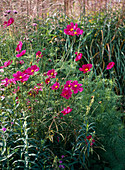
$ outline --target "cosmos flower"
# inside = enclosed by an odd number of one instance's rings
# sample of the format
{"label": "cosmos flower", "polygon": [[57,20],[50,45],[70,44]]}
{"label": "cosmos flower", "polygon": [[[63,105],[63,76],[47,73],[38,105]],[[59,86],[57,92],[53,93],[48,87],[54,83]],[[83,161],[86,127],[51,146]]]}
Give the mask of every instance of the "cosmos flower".
{"label": "cosmos flower", "polygon": [[23,50],[21,53],[16,55],[17,59],[18,58],[22,56],[26,53],[26,50]]}
{"label": "cosmos flower", "polygon": [[106,70],[107,68],[107,70],[112,68],[115,64],[114,62],[110,62],[107,66]]}
{"label": "cosmos flower", "polygon": [[17,71],[17,72],[13,74],[14,79],[15,81],[19,81],[23,82],[28,80],[29,76],[30,75],[25,74],[20,71]]}
{"label": "cosmos flower", "polygon": [[67,87],[63,89],[62,88],[62,93],[60,95],[65,98],[68,99],[71,97],[72,93],[72,91]]}
{"label": "cosmos flower", "polygon": [[57,82],[51,86],[52,91],[53,90],[57,90],[60,86],[61,85]]}
{"label": "cosmos flower", "polygon": [[83,73],[86,73],[92,70],[89,70],[92,68],[92,64],[86,64],[81,66],[83,67],[78,69],[81,71],[83,71]]}
{"label": "cosmos flower", "polygon": [[83,30],[80,30],[80,28],[78,28],[78,24],[76,22],[75,26],[73,22],[71,22],[69,26],[68,24],[66,29],[64,29],[64,33],[68,35],[74,36],[77,35],[77,36],[83,34]]}
{"label": "cosmos flower", "polygon": [[4,68],[10,65],[13,61],[8,60],[9,61],[7,61],[3,64],[5,65],[0,67],[0,68]]}
{"label": "cosmos flower", "polygon": [[56,70],[52,69],[48,71],[47,74],[49,78],[55,78],[57,74],[58,73],[54,71]]}
{"label": "cosmos flower", "polygon": [[71,112],[73,110],[69,107],[66,108],[65,107],[63,111],[60,112],[63,113],[63,116]]}
{"label": "cosmos flower", "polygon": [[79,84],[78,81],[73,81],[72,83],[72,87],[71,88],[74,92],[75,94],[79,92],[78,91],[82,92],[83,90],[83,88],[79,86],[82,86],[82,84]]}
{"label": "cosmos flower", "polygon": [[81,53],[75,52],[76,56],[77,55],[75,59],[75,61],[77,61],[81,59],[83,54]]}

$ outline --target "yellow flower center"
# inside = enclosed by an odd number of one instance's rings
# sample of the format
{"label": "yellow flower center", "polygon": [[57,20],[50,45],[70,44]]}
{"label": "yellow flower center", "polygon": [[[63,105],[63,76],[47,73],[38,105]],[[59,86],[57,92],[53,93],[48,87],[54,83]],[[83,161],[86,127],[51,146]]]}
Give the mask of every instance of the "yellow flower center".
{"label": "yellow flower center", "polygon": [[77,87],[77,85],[74,85],[74,87]]}
{"label": "yellow flower center", "polygon": [[70,87],[71,87],[71,85],[67,85]]}
{"label": "yellow flower center", "polygon": [[74,34],[77,34],[77,32],[74,32]]}
{"label": "yellow flower center", "polygon": [[30,93],[30,97],[32,94],[33,93]]}
{"label": "yellow flower center", "polygon": [[34,72],[34,70],[31,70],[31,72]]}
{"label": "yellow flower center", "polygon": [[70,31],[73,31],[73,28],[71,28]]}
{"label": "yellow flower center", "polygon": [[88,71],[90,69],[86,68],[85,71]]}
{"label": "yellow flower center", "polygon": [[53,73],[50,74],[53,75]]}
{"label": "yellow flower center", "polygon": [[58,88],[58,86],[55,86],[55,88]]}
{"label": "yellow flower center", "polygon": [[18,77],[21,79],[22,77],[23,76]]}

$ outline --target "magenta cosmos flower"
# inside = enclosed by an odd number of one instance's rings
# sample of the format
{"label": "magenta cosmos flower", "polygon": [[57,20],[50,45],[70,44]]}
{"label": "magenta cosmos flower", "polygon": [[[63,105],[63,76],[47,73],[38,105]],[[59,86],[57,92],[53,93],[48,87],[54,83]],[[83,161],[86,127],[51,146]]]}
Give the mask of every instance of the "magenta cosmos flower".
{"label": "magenta cosmos flower", "polygon": [[23,73],[30,75],[31,75],[35,74],[33,73],[39,71],[39,67],[38,67],[35,65],[32,66],[23,71]]}
{"label": "magenta cosmos flower", "polygon": [[107,68],[107,70],[112,68],[115,64],[114,62],[110,62],[107,66],[106,70]]}
{"label": "magenta cosmos flower", "polygon": [[86,139],[90,142],[90,146],[92,146],[95,142],[95,141],[92,137],[92,135],[88,135],[85,140],[86,141],[86,145],[87,143]]}
{"label": "magenta cosmos flower", "polygon": [[55,78],[57,74],[58,73],[54,71],[56,70],[52,69],[48,71],[47,74],[49,77],[50,78]]}
{"label": "magenta cosmos flower", "polygon": [[14,12],[12,13],[17,14],[17,11],[15,10],[12,11]]}
{"label": "magenta cosmos flower", "polygon": [[83,71],[83,73],[86,73],[92,70],[89,70],[92,68],[92,64],[86,64],[81,66],[83,67],[78,70]]}
{"label": "magenta cosmos flower", "polygon": [[17,73],[14,73],[13,76],[15,81],[19,81],[23,82],[28,80],[29,76],[30,75],[25,74],[20,71],[17,71]]}
{"label": "magenta cosmos flower", "polygon": [[33,26],[37,26],[37,23],[33,23]]}
{"label": "magenta cosmos flower", "polygon": [[7,26],[9,26],[9,25],[13,24],[14,20],[15,19],[11,18],[8,20]]}
{"label": "magenta cosmos flower", "polygon": [[81,53],[75,52],[76,56],[77,55],[75,59],[75,61],[77,61],[81,59],[83,54]]}
{"label": "magenta cosmos flower", "polygon": [[19,41],[19,44],[17,46],[16,51],[20,52],[22,48],[22,44],[23,45],[21,41]]}
{"label": "magenta cosmos flower", "polygon": [[2,80],[1,81],[1,85],[4,85],[6,87],[11,83],[17,84],[15,83],[17,82],[13,79],[10,79],[6,78]]}
{"label": "magenta cosmos flower", "polygon": [[52,91],[53,90],[57,90],[60,86],[61,85],[57,82],[51,86]]}
{"label": "magenta cosmos flower", "polygon": [[71,80],[66,81],[66,84],[64,85],[64,89],[65,88],[71,89],[72,85]]}
{"label": "magenta cosmos flower", "polygon": [[12,92],[14,94],[18,92],[19,92],[20,88],[18,85],[17,89],[13,89],[15,90]]}
{"label": "magenta cosmos flower", "polygon": [[69,88],[65,87],[67,88],[62,89],[62,93],[60,95],[65,98],[68,99],[71,97],[72,93],[72,92]]}
{"label": "magenta cosmos flower", "polygon": [[23,62],[25,61],[21,60],[19,62],[21,65],[25,63]]}
{"label": "magenta cosmos flower", "polygon": [[78,84],[78,81],[73,81],[72,83],[72,87],[71,88],[74,92],[75,94],[79,92],[78,91],[82,92],[83,90],[83,88],[79,86],[82,86],[82,84]]}
{"label": "magenta cosmos flower", "polygon": [[5,65],[0,67],[0,68],[4,68],[10,65],[13,61],[8,60],[9,61],[7,61],[3,64]]}
{"label": "magenta cosmos flower", "polygon": [[71,112],[73,110],[69,107],[66,108],[65,107],[63,111],[60,112],[63,113],[63,116]]}
{"label": "magenta cosmos flower", "polygon": [[21,53],[16,55],[17,59],[18,58],[22,56],[26,53],[26,50],[23,50]]}
{"label": "magenta cosmos flower", "polygon": [[4,27],[4,28],[9,26],[9,25],[13,24],[14,20],[15,19],[11,18],[7,21],[4,21],[4,25],[3,23]]}
{"label": "magenta cosmos flower", "polygon": [[34,87],[34,88],[29,91],[28,94],[31,96],[35,97],[39,92],[39,91],[43,91],[42,87],[40,88],[39,88],[35,86]]}
{"label": "magenta cosmos flower", "polygon": [[46,84],[49,84],[50,82],[50,78],[47,78],[45,81]]}
{"label": "magenta cosmos flower", "polygon": [[38,51],[36,54],[36,58],[42,58],[43,55],[41,55],[41,51]]}
{"label": "magenta cosmos flower", "polygon": [[75,35],[79,36],[77,35],[83,34],[83,30],[80,30],[80,28],[78,28],[78,24],[76,22],[75,26],[73,22],[71,22],[69,26],[68,24],[66,29],[64,29],[64,32],[65,34],[73,36]]}
{"label": "magenta cosmos flower", "polygon": [[3,133],[4,132],[7,130],[4,126],[2,129]]}

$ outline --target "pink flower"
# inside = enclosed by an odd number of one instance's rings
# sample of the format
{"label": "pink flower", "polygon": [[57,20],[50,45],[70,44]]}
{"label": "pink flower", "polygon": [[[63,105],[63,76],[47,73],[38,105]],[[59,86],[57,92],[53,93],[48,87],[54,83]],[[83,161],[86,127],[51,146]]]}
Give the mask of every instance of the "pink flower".
{"label": "pink flower", "polygon": [[55,78],[57,74],[57,71],[56,73],[54,69],[50,70],[47,72],[47,74],[49,77],[50,78]]}
{"label": "pink flower", "polygon": [[83,71],[83,73],[86,73],[92,70],[89,70],[92,68],[92,64],[86,64],[81,66],[83,67],[78,70]]}
{"label": "pink flower", "polygon": [[43,91],[42,86],[39,88],[35,86],[34,87],[33,91],[34,90],[38,95],[38,91]]}
{"label": "pink flower", "polygon": [[39,50],[36,54],[36,58],[42,58],[43,54],[42,56],[40,51]]}
{"label": "pink flower", "polygon": [[89,141],[92,137],[92,135],[89,135],[86,137]]}
{"label": "pink flower", "polygon": [[[87,140],[90,142],[90,146],[92,146],[95,143],[95,140],[94,139],[92,139],[92,135],[89,135],[86,137],[85,142],[86,142],[86,144],[88,144]],[[86,139],[87,139],[87,140]]]}
{"label": "pink flower", "polygon": [[62,89],[62,93],[60,95],[65,98],[68,99],[71,97],[72,93],[72,92],[69,88],[65,87],[67,88]]}
{"label": "pink flower", "polygon": [[8,21],[7,26],[11,25],[14,21],[13,17],[12,19],[11,17]]}
{"label": "pink flower", "polygon": [[43,83],[37,83],[37,86],[43,87]]}
{"label": "pink flower", "polygon": [[3,74],[4,70],[5,69],[0,69],[0,73],[1,71]]}
{"label": "pink flower", "polygon": [[11,83],[17,84],[15,83],[17,82],[13,79],[10,79],[6,78],[2,80],[1,81],[1,85],[4,85],[6,87]]}
{"label": "pink flower", "polygon": [[4,132],[7,130],[4,126],[2,129],[3,133]]}
{"label": "pink flower", "polygon": [[64,158],[66,156],[62,155],[61,158]]}
{"label": "pink flower", "polygon": [[5,85],[3,86],[7,87],[9,83],[9,79],[8,78],[4,78],[6,79],[1,80],[1,85]]}
{"label": "pink flower", "polygon": [[7,21],[4,21],[4,25],[3,23],[4,28],[7,27]]}
{"label": "pink flower", "polygon": [[64,88],[68,87],[66,88],[71,89],[72,85],[71,80],[66,81],[66,84],[64,86]]}
{"label": "pink flower", "polygon": [[11,18],[7,21],[4,21],[4,25],[3,23],[4,27],[4,28],[9,26],[9,25],[13,24],[14,20],[15,19]]}
{"label": "pink flower", "polygon": [[78,81],[73,81],[72,83],[72,87],[71,88],[74,92],[75,94],[79,92],[78,91],[82,92],[83,90],[83,88],[79,86],[82,86],[82,84],[78,84]]}
{"label": "pink flower", "polygon": [[17,11],[15,10],[12,11],[14,12],[12,13],[17,14]]}
{"label": "pink flower", "polygon": [[28,94],[31,96],[35,97],[37,93],[38,95],[39,91],[43,91],[42,86],[39,88],[35,86],[34,87],[34,88],[29,91]]}
{"label": "pink flower", "polygon": [[4,68],[8,66],[13,62],[9,60],[5,62],[3,67],[2,65],[0,68]]}
{"label": "pink flower", "polygon": [[64,32],[65,34],[73,36],[75,35],[79,36],[77,35],[83,34],[83,30],[80,30],[80,28],[78,28],[78,24],[76,22],[75,26],[73,22],[71,22],[69,26],[68,24],[66,29],[64,29]]}
{"label": "pink flower", "polygon": [[17,96],[15,100],[18,105],[19,101],[18,98],[19,100],[19,98]]}
{"label": "pink flower", "polygon": [[30,75],[25,74],[20,71],[17,71],[17,73],[14,73],[13,76],[15,81],[19,81],[23,82],[28,80],[29,76]]}
{"label": "pink flower", "polygon": [[35,92],[31,90],[31,91],[28,92],[29,95],[35,97],[36,93]]}
{"label": "pink flower", "polygon": [[15,84],[16,84],[16,82],[14,78],[12,78],[8,80],[10,81],[8,82]]}
{"label": "pink flower", "polygon": [[16,55],[17,58],[18,56],[18,58],[22,56],[26,53],[26,50],[23,50],[21,53]]}
{"label": "pink flower", "polygon": [[33,23],[33,26],[37,26],[37,23]]}
{"label": "pink flower", "polygon": [[75,59],[75,61],[77,61],[81,59],[83,54],[81,53],[75,52],[76,56],[77,55]]}
{"label": "pink flower", "polygon": [[13,89],[15,90],[12,92],[14,94],[18,92],[20,88],[18,85],[17,89]]}
{"label": "pink flower", "polygon": [[50,78],[47,78],[45,81],[46,84],[49,84],[50,82]]}
{"label": "pink flower", "polygon": [[11,13],[11,10],[7,10],[6,13],[9,14]]}
{"label": "pink flower", "polygon": [[57,82],[51,86],[52,90],[57,90],[60,86],[61,85]]}
{"label": "pink flower", "polygon": [[63,113],[63,116],[71,112],[73,110],[69,107],[68,106],[65,110],[65,107],[63,111],[60,112]]}
{"label": "pink flower", "polygon": [[110,62],[107,66],[106,70],[107,68],[107,70],[112,68],[115,64],[114,62]]}
{"label": "pink flower", "polygon": [[33,73],[39,71],[39,67],[35,66],[37,65],[32,65],[32,66],[23,71],[23,73],[30,75],[31,75],[35,74]]}
{"label": "pink flower", "polygon": [[19,62],[21,65],[25,63],[23,62],[25,61],[21,60]]}
{"label": "pink flower", "polygon": [[95,140],[93,138],[92,141],[90,144],[91,147],[95,142]]}
{"label": "pink flower", "polygon": [[19,44],[17,46],[16,51],[20,52],[22,48],[22,44],[23,45],[21,41],[19,41]]}

